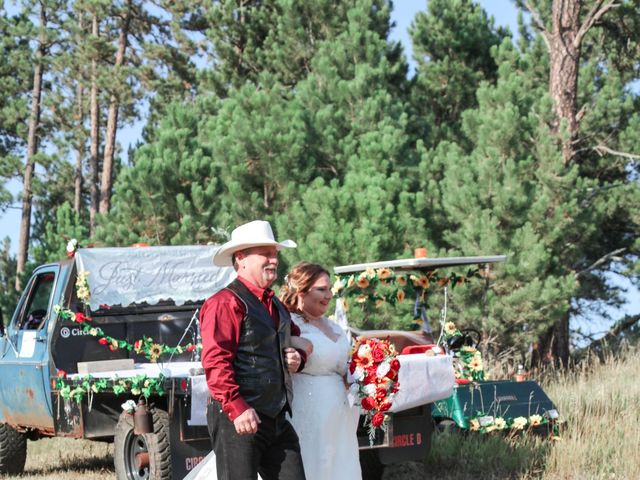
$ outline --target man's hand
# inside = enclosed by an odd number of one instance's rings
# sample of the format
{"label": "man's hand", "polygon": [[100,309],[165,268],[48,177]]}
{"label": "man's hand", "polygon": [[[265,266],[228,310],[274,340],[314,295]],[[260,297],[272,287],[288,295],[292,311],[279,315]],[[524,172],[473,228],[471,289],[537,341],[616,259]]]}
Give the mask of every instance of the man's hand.
{"label": "man's hand", "polygon": [[299,353],[296,349],[291,347],[284,348],[285,360],[288,370],[291,374],[297,372],[300,367],[301,363],[301,357]]}
{"label": "man's hand", "polygon": [[237,417],[233,422],[237,433],[240,435],[245,435],[257,433],[258,425],[261,421],[257,413],[253,408],[249,408]]}

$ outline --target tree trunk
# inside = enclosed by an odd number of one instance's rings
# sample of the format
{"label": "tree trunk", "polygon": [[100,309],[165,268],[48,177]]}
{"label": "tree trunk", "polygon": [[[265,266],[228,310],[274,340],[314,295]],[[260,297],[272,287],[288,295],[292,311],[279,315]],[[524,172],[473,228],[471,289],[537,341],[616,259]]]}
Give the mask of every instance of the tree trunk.
{"label": "tree trunk", "polygon": [[578,132],[577,109],[577,92],[580,52],[581,45],[576,41],[580,26],[580,0],[554,0],[552,8],[552,30],[549,43],[550,55],[550,73],[549,84],[550,94],[553,98],[557,120],[556,131],[558,130],[561,121],[565,119],[569,137],[563,142],[562,149],[565,163],[569,163],[573,158],[575,150],[573,145]]}
{"label": "tree trunk", "polygon": [[81,211],[82,181],[82,166],[84,151],[84,144],[85,138],[83,132],[83,122],[84,118],[83,101],[83,89],[82,80],[79,78],[76,90],[77,113],[76,117],[78,136],[76,143],[76,162],[74,180],[75,180],[74,203],[74,212],[79,215]]}
{"label": "tree trunk", "polygon": [[[114,85],[115,89],[110,98],[107,122],[105,147],[103,159],[102,176],[100,196],[100,204],[99,213],[104,214],[109,213],[112,190],[113,176],[113,161],[116,138],[119,103],[119,96],[117,92],[118,85]],[[128,41],[129,29],[131,14],[131,0],[128,0],[120,33],[114,68],[115,72],[123,65]]]}
{"label": "tree trunk", "polygon": [[[555,133],[559,132],[560,122],[565,121],[568,137],[562,142],[562,152],[565,164],[573,162],[576,151],[576,141],[579,129],[578,104],[578,78],[582,42],[588,31],[609,11],[617,6],[614,0],[594,0],[591,9],[581,21],[580,17],[583,0],[553,0],[552,9],[552,29],[550,33],[541,21],[539,13],[535,11],[525,2],[532,14],[533,20],[541,31],[548,48],[550,57],[549,90],[554,103],[556,118]],[[539,363],[544,363],[551,359],[559,360],[563,365],[567,365],[569,354],[569,311],[542,336],[538,345],[540,351],[534,351],[534,360],[537,356]]]}
{"label": "tree trunk", "polygon": [[81,133],[84,114],[82,102],[83,102],[83,87],[81,82],[79,81],[76,89],[77,113],[76,118],[79,138],[77,139],[76,150],[76,160],[74,180],[74,212],[79,215],[81,210],[82,182],[82,164],[84,152],[84,135]]}
{"label": "tree trunk", "polygon": [[[83,125],[84,118],[83,99],[83,75],[79,74],[76,90],[76,126],[77,130],[76,147],[76,162],[74,180],[74,212],[79,215],[81,210],[82,182],[82,164],[84,153],[84,147],[85,139]],[[79,46],[82,41],[82,36],[84,33],[84,26],[82,16],[80,14],[78,23],[79,29],[82,34],[78,36],[77,42]],[[82,72],[83,67],[80,67]]]}
{"label": "tree trunk", "polygon": [[569,321],[570,315],[567,313],[547,330],[545,334],[541,336],[540,341],[534,346],[534,350],[532,356],[532,362],[533,366],[541,366],[545,364],[553,363],[557,366],[567,367],[569,362]]}
{"label": "tree trunk", "polygon": [[[575,142],[578,136],[579,123],[577,103],[579,66],[582,42],[588,31],[608,12],[619,5],[613,0],[595,0],[590,10],[581,22],[580,18],[581,8],[584,2],[580,0],[553,0],[552,9],[552,31],[548,33],[540,22],[539,26],[548,45],[550,57],[550,66],[549,89],[554,102],[557,121],[556,127],[557,131],[561,121],[565,119],[569,137],[563,143],[562,149],[565,163],[572,161],[576,151]],[[535,21],[538,17],[537,12],[533,12]]]}
{"label": "tree trunk", "polygon": [[23,183],[23,202],[20,229],[19,246],[17,259],[16,278],[15,284],[16,290],[20,291],[22,287],[21,282],[21,275],[24,271],[28,256],[30,235],[32,203],[32,193],[31,186],[35,165],[35,158],[38,148],[38,130],[40,126],[41,103],[41,92],[43,72],[43,63],[46,47],[45,29],[47,21],[44,3],[40,2],[40,30],[36,55],[33,81],[31,109],[28,132],[27,153]]}
{"label": "tree trunk", "polygon": [[[90,163],[89,167],[90,181],[90,237],[95,234],[96,219],[99,203],[98,175],[99,169],[99,112],[98,97],[97,74],[97,58],[93,57],[91,64],[91,80],[90,103],[90,120],[91,128]],[[99,23],[97,15],[94,13],[92,21],[92,35],[97,38],[99,35]]]}

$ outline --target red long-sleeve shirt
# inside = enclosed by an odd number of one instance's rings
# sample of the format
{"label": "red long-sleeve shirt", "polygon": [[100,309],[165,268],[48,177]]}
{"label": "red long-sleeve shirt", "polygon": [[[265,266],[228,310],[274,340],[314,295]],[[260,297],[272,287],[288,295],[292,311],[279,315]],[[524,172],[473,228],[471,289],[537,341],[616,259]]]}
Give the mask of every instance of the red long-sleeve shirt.
{"label": "red long-sleeve shirt", "polygon": [[[213,398],[220,402],[223,410],[232,421],[251,406],[241,397],[233,368],[233,362],[236,354],[240,336],[242,321],[246,314],[244,305],[231,291],[223,289],[207,300],[203,305],[200,312],[201,333],[203,349],[202,354],[202,363],[205,373],[209,390]],[[272,290],[259,288],[242,278],[237,278],[264,304],[274,320],[274,329],[279,324],[277,308],[271,308],[271,299],[273,295]],[[291,335],[300,336],[299,328],[291,321]],[[305,352],[298,350],[302,357],[301,369],[306,359]]]}

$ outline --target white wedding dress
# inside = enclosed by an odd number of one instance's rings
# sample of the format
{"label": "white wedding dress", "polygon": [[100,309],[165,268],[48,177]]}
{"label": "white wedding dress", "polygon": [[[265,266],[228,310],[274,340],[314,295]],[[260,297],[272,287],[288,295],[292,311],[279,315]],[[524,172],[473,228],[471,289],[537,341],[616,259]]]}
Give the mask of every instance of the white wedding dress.
{"label": "white wedding dress", "polygon": [[327,320],[326,322],[338,337],[335,342],[313,325],[304,321],[299,315],[292,314],[292,320],[301,328],[301,336],[313,342],[313,352],[309,357],[302,372],[292,376],[294,396],[291,422],[299,437],[306,480],[354,480],[361,479],[358,444],[356,433],[359,411],[357,407],[351,407],[348,400],[346,387],[343,379],[347,371],[347,364],[351,343],[339,325]]}
{"label": "white wedding dress", "polygon": [[[321,330],[306,322],[298,315],[292,313],[292,320],[301,328],[301,336],[313,342],[313,352],[308,358],[302,373],[292,375],[294,393],[291,422],[299,437],[306,480],[361,480],[358,445],[356,433],[359,411],[357,407],[350,407],[343,378],[347,371],[347,363],[351,343],[339,325],[327,320],[337,337],[335,342],[325,335]],[[184,480],[217,480],[215,455],[212,451]]]}

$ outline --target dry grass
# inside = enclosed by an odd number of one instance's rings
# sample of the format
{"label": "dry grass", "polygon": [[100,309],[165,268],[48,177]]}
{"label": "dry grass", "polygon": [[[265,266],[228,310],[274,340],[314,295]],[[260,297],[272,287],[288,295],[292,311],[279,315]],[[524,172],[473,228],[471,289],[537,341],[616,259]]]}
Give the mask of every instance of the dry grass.
{"label": "dry grass", "polygon": [[72,479],[95,480],[107,480],[116,479],[113,467],[113,445],[89,441],[60,438],[52,438],[27,443],[27,459],[24,474],[20,476],[8,476],[0,477],[4,479],[14,478],[24,480],[65,480]]}
{"label": "dry grass", "polygon": [[[542,384],[548,395],[553,399],[566,422],[559,441],[553,442],[545,438],[529,437],[508,438],[497,435],[455,435],[441,434],[434,437],[433,448],[426,465],[415,463],[393,466],[385,471],[384,480],[415,480],[427,477],[441,480],[488,479],[540,480],[623,480],[640,478],[640,463],[637,458],[640,441],[640,383],[636,380],[640,366],[640,351],[632,349],[618,356],[609,356],[602,364],[596,360],[583,362],[571,372],[545,372]],[[108,444],[66,439],[50,439],[29,443],[25,475],[18,477],[24,480],[59,479],[107,480],[115,478],[112,464],[113,446]]]}
{"label": "dry grass", "polygon": [[545,479],[591,478],[596,479],[640,479],[640,462],[637,457],[640,444],[640,384],[637,380],[640,369],[640,350],[631,350],[619,357],[609,356],[601,366],[595,359],[584,363],[579,371],[571,374],[559,374],[544,387],[554,400],[567,420],[567,427],[562,436],[562,441],[558,442],[551,451],[546,463]]}
{"label": "dry grass", "polygon": [[570,372],[546,371],[542,383],[546,392],[554,402],[565,421],[558,441],[535,437],[508,438],[500,436],[460,435],[436,435],[427,467],[428,474],[441,480],[466,479],[569,480],[578,479],[595,480],[640,479],[640,463],[637,456],[640,443],[640,385],[636,380],[640,365],[640,351],[631,349],[616,356],[609,355],[602,364],[596,359],[585,361]]}

